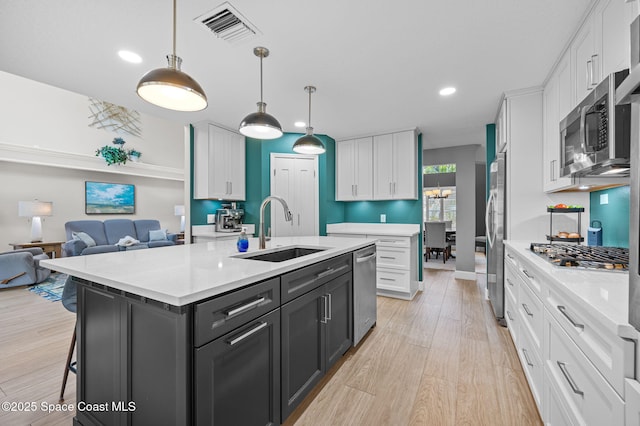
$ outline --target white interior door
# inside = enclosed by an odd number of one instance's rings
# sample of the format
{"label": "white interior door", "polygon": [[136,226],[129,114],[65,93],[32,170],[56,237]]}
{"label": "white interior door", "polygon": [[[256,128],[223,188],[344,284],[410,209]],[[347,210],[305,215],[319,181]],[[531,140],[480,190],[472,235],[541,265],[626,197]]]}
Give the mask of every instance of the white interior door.
{"label": "white interior door", "polygon": [[318,235],[318,201],[317,156],[312,156],[285,154],[279,154],[271,153],[271,195],[276,195],[285,199],[293,215],[293,222],[285,222],[282,206],[277,202],[271,202],[271,218],[272,236],[301,236]]}

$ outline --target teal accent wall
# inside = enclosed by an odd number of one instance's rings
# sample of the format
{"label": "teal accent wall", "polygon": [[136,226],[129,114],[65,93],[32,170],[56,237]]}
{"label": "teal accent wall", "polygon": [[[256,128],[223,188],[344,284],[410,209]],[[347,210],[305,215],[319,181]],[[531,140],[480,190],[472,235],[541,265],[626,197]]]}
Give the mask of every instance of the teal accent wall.
{"label": "teal accent wall", "polygon": [[[422,134],[418,135],[417,176],[418,200],[412,200],[363,201],[344,202],[344,222],[373,223],[380,223],[380,214],[386,214],[386,223],[405,224],[420,224],[420,235],[422,235],[423,227],[423,194],[422,187],[423,183],[422,168]],[[423,268],[419,267],[419,280],[422,281],[423,277]],[[422,238],[418,238],[419,242],[419,252],[422,253]]]}
{"label": "teal accent wall", "polygon": [[495,143],[496,133],[495,124],[486,124],[486,166],[486,195],[487,201],[490,194],[490,165],[494,160],[496,156],[495,149]]}
{"label": "teal accent wall", "polygon": [[[591,221],[598,220],[602,223],[603,241],[604,246],[622,247],[629,248],[630,186],[623,186],[590,193],[590,215]],[[600,196],[604,194],[608,194],[608,204],[600,204]]]}

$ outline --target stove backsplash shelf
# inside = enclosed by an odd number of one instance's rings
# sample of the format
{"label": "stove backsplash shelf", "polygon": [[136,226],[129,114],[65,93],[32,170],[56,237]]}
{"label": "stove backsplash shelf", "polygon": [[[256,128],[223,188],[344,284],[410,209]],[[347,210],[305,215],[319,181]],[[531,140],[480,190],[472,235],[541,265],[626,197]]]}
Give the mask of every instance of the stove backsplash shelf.
{"label": "stove backsplash shelf", "polygon": [[[550,243],[556,242],[571,243],[575,243],[579,244],[584,241],[584,237],[580,236],[581,224],[581,215],[584,211],[584,207],[562,208],[557,208],[547,207],[547,212],[549,213],[550,221],[549,234],[545,236]],[[577,230],[576,235],[577,233],[578,237],[564,237],[557,235],[559,234],[553,235],[553,213],[578,213]]]}

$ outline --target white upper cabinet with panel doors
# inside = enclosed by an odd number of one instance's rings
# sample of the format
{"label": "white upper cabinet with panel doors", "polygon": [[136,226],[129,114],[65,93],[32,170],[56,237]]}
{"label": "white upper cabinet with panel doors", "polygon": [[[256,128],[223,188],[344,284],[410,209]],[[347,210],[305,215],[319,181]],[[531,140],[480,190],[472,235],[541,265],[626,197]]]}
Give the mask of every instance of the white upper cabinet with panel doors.
{"label": "white upper cabinet with panel doors", "polygon": [[611,179],[560,177],[561,153],[559,124],[580,101],[609,74],[629,67],[630,23],[637,14],[637,1],[629,2],[622,0],[602,0],[597,2],[581,26],[577,29],[574,37],[569,46],[557,62],[544,88],[543,101],[544,114],[543,175],[544,192],[552,192],[575,189],[581,184],[598,185],[613,183]]}
{"label": "white upper cabinet with panel doors", "polygon": [[401,132],[376,136],[373,137],[374,182],[373,195],[373,200],[417,199],[417,135],[415,129]]}
{"label": "white upper cabinet with panel doors", "polygon": [[193,150],[194,166],[194,199],[217,199],[233,201],[242,201],[246,199],[245,178],[245,139],[242,135],[206,122],[194,124],[194,145]]}
{"label": "white upper cabinet with panel doors", "polygon": [[336,143],[336,200],[341,201],[370,200],[373,199],[373,137],[366,137],[364,138],[340,141]]}
{"label": "white upper cabinet with panel doors", "polygon": [[629,25],[637,13],[637,2],[626,2],[622,0],[600,0],[596,5],[576,34],[571,46],[570,52],[572,60],[575,92],[574,104],[578,103],[609,74],[629,67],[630,59],[629,49],[630,41]]}

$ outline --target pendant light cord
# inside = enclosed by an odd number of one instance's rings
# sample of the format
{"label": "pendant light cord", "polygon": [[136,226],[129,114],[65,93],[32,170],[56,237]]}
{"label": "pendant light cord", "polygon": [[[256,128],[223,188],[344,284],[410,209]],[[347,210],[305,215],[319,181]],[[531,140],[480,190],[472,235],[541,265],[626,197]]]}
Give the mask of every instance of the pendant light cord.
{"label": "pendant light cord", "polygon": [[260,57],[260,102],[263,103],[263,60],[264,54],[261,54]]}
{"label": "pendant light cord", "polygon": [[308,127],[312,127],[311,124],[311,95],[312,91],[310,87],[309,89],[309,114]]}
{"label": "pendant light cord", "polygon": [[177,6],[176,8],[177,0],[173,0],[173,55],[175,58],[176,54],[176,14]]}

